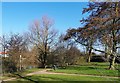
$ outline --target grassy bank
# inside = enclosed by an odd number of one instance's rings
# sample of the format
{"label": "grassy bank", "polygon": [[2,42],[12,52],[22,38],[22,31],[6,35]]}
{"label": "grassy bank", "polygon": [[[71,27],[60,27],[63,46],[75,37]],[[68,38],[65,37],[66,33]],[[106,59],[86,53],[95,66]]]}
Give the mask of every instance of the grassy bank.
{"label": "grassy bank", "polygon": [[76,76],[70,75],[50,75],[46,74],[44,75],[38,75],[28,76],[23,79],[17,79],[17,81],[34,81],[32,82],[41,81],[118,81],[118,79],[116,78],[111,78],[97,77],[92,77],[84,76],[80,76],[74,75]]}
{"label": "grassy bank", "polygon": [[109,65],[109,63],[85,63],[87,64],[82,64],[78,66],[79,65],[68,66],[64,68],[59,68],[55,70],[51,70],[50,72],[66,73],[75,74],[86,74],[93,75],[108,76],[118,76],[116,77],[120,76],[119,72],[120,74],[120,71],[117,64],[116,68],[118,69],[114,70],[110,70],[108,69]]}
{"label": "grassy bank", "polygon": [[[114,78],[114,77],[118,77],[120,72],[118,69],[120,69],[117,67],[119,67],[118,65],[116,66],[117,70],[110,70],[108,69],[109,65],[109,63],[86,63],[79,65],[75,65],[69,66],[62,68],[64,67],[61,67],[55,70],[49,70],[49,72],[65,73],[69,73],[65,75],[63,74],[60,75],[60,74],[55,75],[57,74],[41,74],[28,76],[24,76],[27,75],[29,73],[36,72],[41,70],[45,70],[43,69],[37,69],[39,68],[29,69],[22,72],[17,72],[15,73],[20,75],[21,76],[17,76],[15,80],[17,83],[20,82],[27,82],[25,81],[29,82],[27,81],[31,82],[35,82],[33,83],[40,81],[107,81],[105,82],[110,81],[120,81],[118,78]],[[94,75],[92,76],[81,76],[82,74],[85,75],[83,74],[88,75]],[[105,77],[96,77],[98,76],[107,76]],[[68,75],[70,74],[77,74],[75,75]]]}

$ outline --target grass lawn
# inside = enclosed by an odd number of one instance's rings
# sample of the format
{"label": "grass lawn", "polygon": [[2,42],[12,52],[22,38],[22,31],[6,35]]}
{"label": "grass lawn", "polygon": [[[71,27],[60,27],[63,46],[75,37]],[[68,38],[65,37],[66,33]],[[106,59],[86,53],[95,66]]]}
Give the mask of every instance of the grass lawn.
{"label": "grass lawn", "polygon": [[[109,64],[110,63],[88,63],[84,64],[71,66],[67,66],[66,68],[59,68],[55,70],[48,70],[51,72],[59,72],[63,73],[78,74],[76,75],[60,75],[56,74],[58,75],[52,74],[42,74],[29,76],[25,76],[26,74],[39,71],[44,69],[39,69],[37,68],[25,70],[24,72],[18,72],[16,73],[21,75],[21,79],[18,75],[17,79],[14,80],[18,83],[19,82],[25,81],[30,82],[45,81],[89,81],[87,82],[92,81],[107,81],[105,82],[110,81],[120,81],[118,78],[112,78],[115,76],[119,77],[118,76],[120,75],[117,73],[120,73],[120,70],[108,70]],[[94,75],[94,76],[79,76],[79,74],[87,74]],[[101,75],[102,76],[113,76],[110,78],[104,77],[95,77],[96,74],[97,76]],[[114,83],[118,83],[120,82],[116,82]],[[119,67],[118,65],[117,67]]]}
{"label": "grass lawn", "polygon": [[1,76],[0,80],[9,79],[11,77],[5,76]]}
{"label": "grass lawn", "polygon": [[118,78],[108,78],[98,77],[94,77],[80,76],[66,75],[49,75],[45,74],[43,75],[38,75],[28,76],[23,79],[18,79],[15,81],[34,81],[32,82],[39,81],[118,81]]}
{"label": "grass lawn", "polygon": [[64,73],[79,74],[88,74],[93,75],[108,76],[120,76],[120,69],[118,70],[110,70],[108,69],[109,65],[109,63],[89,63],[81,65],[77,66],[79,65],[73,66],[69,66],[65,68],[59,68],[55,70],[51,70],[49,71],[55,72]]}
{"label": "grass lawn", "polygon": [[19,74],[24,76],[25,75],[29,73],[36,72],[44,69],[35,68],[31,68],[33,69],[28,69],[24,71],[20,72],[15,72],[14,74],[8,73],[4,74],[1,78],[3,80],[8,79],[13,77],[17,77],[16,76],[15,74]]}

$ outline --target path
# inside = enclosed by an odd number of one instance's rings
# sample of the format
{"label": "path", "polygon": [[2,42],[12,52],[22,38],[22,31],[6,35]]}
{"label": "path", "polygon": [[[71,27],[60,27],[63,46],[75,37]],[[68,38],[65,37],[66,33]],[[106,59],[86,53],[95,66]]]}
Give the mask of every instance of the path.
{"label": "path", "polygon": [[98,77],[111,78],[117,78],[119,77],[107,76],[101,76],[93,75],[81,74],[74,74],[62,73],[51,72],[49,71],[48,73],[48,70],[52,70],[50,69],[47,69],[40,71],[27,74],[26,76],[36,75],[43,74],[52,74],[65,75],[70,75],[83,76],[87,76],[94,77]]}
{"label": "path", "polygon": [[[50,72],[49,70],[51,70],[51,69],[44,69],[44,70],[40,70],[41,71],[33,72],[33,73],[26,74],[25,76],[31,76],[31,75],[39,75],[39,74],[58,74],[58,75],[90,76],[90,77],[119,78],[119,77],[113,77],[113,76],[97,76],[97,75],[84,75],[84,74],[68,74],[68,73],[55,73],[55,72]],[[15,80],[16,78],[10,78],[10,79],[7,79],[3,81],[12,81],[12,80]],[[49,71],[49,72],[48,72]]]}

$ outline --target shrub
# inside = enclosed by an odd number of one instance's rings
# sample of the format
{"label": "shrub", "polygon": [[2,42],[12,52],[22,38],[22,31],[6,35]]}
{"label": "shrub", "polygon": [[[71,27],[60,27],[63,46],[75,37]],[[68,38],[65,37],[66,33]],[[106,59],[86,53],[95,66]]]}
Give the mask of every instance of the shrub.
{"label": "shrub", "polygon": [[104,56],[92,56],[91,58],[91,62],[106,62],[106,60]]}

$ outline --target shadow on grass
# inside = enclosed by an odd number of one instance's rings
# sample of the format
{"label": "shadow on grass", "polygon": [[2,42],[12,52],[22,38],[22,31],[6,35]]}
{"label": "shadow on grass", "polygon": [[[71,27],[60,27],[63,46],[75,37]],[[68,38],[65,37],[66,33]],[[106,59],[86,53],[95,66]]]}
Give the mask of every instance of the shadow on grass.
{"label": "shadow on grass", "polygon": [[[50,81],[45,80],[47,81],[41,81],[43,80],[39,81],[41,80],[37,81],[34,79],[35,80],[31,79],[31,76],[25,77],[26,76],[22,76],[19,74],[13,74],[17,76],[17,77],[30,81],[27,83],[59,83],[57,82],[62,83],[68,83],[70,81],[63,80],[65,79],[51,77],[46,77],[42,76],[44,77],[40,76],[42,78],[49,79],[53,79]],[[22,81],[21,80],[21,82],[22,82]]]}
{"label": "shadow on grass", "polygon": [[29,78],[24,76],[22,76],[19,74],[13,74],[19,77],[20,78],[30,81],[35,83],[39,83],[39,82]]}

